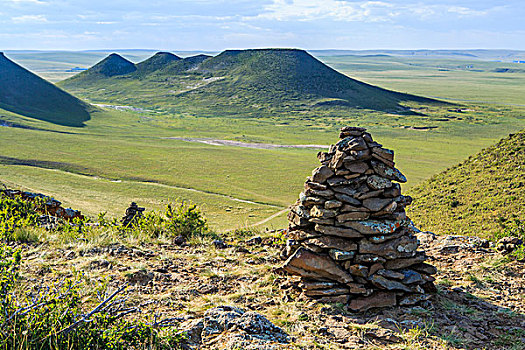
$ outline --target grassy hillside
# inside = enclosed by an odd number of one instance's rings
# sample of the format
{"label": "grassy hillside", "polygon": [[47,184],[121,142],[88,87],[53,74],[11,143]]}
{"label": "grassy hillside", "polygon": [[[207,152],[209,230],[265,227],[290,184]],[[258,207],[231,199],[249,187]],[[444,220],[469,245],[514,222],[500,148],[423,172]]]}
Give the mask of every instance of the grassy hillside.
{"label": "grassy hillside", "polygon": [[462,163],[434,176],[427,181],[412,189],[411,193],[415,199],[414,203],[409,210],[412,218],[422,229],[429,230],[442,234],[468,234],[486,237],[491,237],[501,230],[499,223],[517,218],[524,222],[525,218],[525,131],[521,131],[506,138],[494,145],[469,158]]}
{"label": "grassy hillside", "polygon": [[74,97],[13,62],[0,53],[0,108],[19,114],[46,121],[62,125],[73,126],[83,126],[83,122],[90,119],[89,111],[91,107],[87,104]]}
{"label": "grassy hillside", "polygon": [[[120,74],[113,76],[99,74],[100,68],[98,64],[90,69],[60,83],[60,86],[82,97],[98,102],[102,101],[120,104],[128,102],[132,93],[135,105],[143,107],[159,107],[174,111],[182,110],[202,115],[216,114],[229,115],[269,116],[276,113],[294,110],[313,110],[322,114],[328,111],[349,111],[362,108],[383,111],[398,112],[407,110],[402,104],[408,102],[432,104],[436,101],[416,96],[389,91],[354,80],[332,69],[302,50],[286,49],[260,49],[258,50],[228,50],[214,57],[198,56],[167,62],[165,69],[158,69],[159,65],[155,65],[156,69],[147,75],[130,70],[127,74]],[[145,65],[148,61],[136,65],[138,67]]]}

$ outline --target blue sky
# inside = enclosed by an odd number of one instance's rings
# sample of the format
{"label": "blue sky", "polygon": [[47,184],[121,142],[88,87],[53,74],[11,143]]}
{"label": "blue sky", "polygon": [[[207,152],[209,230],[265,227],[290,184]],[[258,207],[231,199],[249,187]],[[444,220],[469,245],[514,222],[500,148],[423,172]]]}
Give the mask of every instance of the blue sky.
{"label": "blue sky", "polygon": [[186,50],[221,50],[230,48],[281,47],[297,47],[307,49],[429,49],[491,48],[525,49],[525,5],[522,0],[494,1],[408,0],[402,1],[290,0],[264,0],[260,1],[238,0],[179,0],[169,1],[147,0],[0,0],[0,49],[47,49],[64,50],[146,48],[177,51]]}

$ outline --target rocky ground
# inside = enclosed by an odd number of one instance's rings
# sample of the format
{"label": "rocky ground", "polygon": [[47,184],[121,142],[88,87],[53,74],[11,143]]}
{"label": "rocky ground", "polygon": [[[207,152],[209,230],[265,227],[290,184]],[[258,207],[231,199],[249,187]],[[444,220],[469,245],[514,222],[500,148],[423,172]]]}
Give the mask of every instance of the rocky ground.
{"label": "rocky ground", "polygon": [[189,330],[190,339],[187,347],[206,349],[525,349],[525,279],[524,262],[514,261],[495,251],[487,241],[475,238],[422,234],[418,237],[429,257],[429,262],[438,268],[437,281],[438,291],[426,306],[391,308],[359,314],[352,313],[341,304],[325,304],[317,303],[302,296],[296,280],[275,273],[273,269],[283,262],[279,260],[282,238],[278,233],[266,233],[254,239],[244,238],[187,245],[182,242],[161,245],[133,243],[96,246],[81,241],[73,245],[21,244],[24,256],[21,274],[26,284],[47,283],[74,276],[98,283],[106,281],[114,288],[129,282],[128,294],[132,303],[142,308],[148,313],[177,318],[180,322],[179,329]]}

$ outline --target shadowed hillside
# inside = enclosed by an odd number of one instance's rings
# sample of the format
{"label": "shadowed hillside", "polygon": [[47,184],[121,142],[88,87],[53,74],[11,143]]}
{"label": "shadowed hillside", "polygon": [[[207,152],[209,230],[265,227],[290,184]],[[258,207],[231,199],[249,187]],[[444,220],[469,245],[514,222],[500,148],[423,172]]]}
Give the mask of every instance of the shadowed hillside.
{"label": "shadowed hillside", "polygon": [[71,126],[83,126],[83,122],[90,119],[89,111],[90,107],[85,103],[74,97],[15,63],[0,53],[0,108],[22,115],[62,125]]}
{"label": "shadowed hillside", "polygon": [[[185,107],[193,111],[198,107],[199,111],[209,113],[226,113],[230,114],[252,112],[270,113],[270,109],[294,108],[327,110],[336,108],[351,109],[361,108],[392,112],[406,111],[402,104],[406,102],[427,103],[435,103],[439,101],[416,96],[390,91],[349,78],[322,63],[303,50],[291,49],[259,49],[255,50],[228,50],[214,57],[201,55],[178,60],[166,60],[166,54],[159,53],[136,66],[148,66],[154,61],[155,70],[148,70],[144,75],[140,68],[137,72],[130,71],[117,77],[98,74],[100,63],[85,72],[64,81],[59,85],[72,92],[97,101],[126,101],[126,94],[133,94],[135,103],[153,106]],[[162,62],[165,62],[165,68],[161,68]],[[155,96],[150,95],[154,90]]]}
{"label": "shadowed hillside", "polygon": [[517,218],[524,222],[525,215],[525,131],[521,131],[506,138],[494,145],[469,158],[462,163],[434,176],[430,179],[410,191],[415,199],[413,206],[409,210],[414,221],[424,229],[443,234],[468,234],[486,237],[490,237],[501,230],[499,223]]}

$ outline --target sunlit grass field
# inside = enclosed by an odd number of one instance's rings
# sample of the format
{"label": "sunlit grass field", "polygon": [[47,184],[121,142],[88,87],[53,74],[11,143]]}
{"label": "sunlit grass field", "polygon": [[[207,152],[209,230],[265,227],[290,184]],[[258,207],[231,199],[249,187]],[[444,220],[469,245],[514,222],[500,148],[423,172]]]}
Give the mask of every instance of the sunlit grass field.
{"label": "sunlit grass field", "polygon": [[[377,141],[396,152],[396,164],[409,178],[406,189],[455,164],[510,133],[525,128],[525,97],[519,94],[519,87],[525,85],[525,73],[496,73],[490,71],[499,67],[524,66],[497,62],[478,62],[485,67],[482,72],[452,67],[460,60],[413,60],[402,58],[345,56],[322,58],[326,63],[352,77],[383,87],[425,96],[437,96],[455,101],[466,100],[490,101],[494,103],[464,103],[465,113],[449,112],[450,107],[434,107],[419,111],[424,115],[396,115],[364,110],[316,117],[310,113],[292,111],[265,118],[242,118],[218,114],[204,118],[187,112],[176,113],[163,110],[161,105],[153,111],[123,112],[105,109],[95,112],[84,128],[68,128],[26,118],[0,110],[1,119],[45,130],[0,127],[0,180],[10,186],[46,193],[90,215],[105,211],[111,216],[119,217],[132,200],[150,209],[160,210],[171,199],[189,200],[200,205],[214,228],[223,230],[255,224],[284,209],[295,201],[306,177],[317,164],[317,148],[299,149],[290,148],[262,149],[210,145],[172,139],[168,137],[199,137],[279,144],[305,144],[328,145],[337,141],[338,129],[345,125],[358,125],[367,127]],[[261,227],[283,227],[286,221],[285,213],[264,223]],[[418,131],[412,127],[433,127]],[[128,105],[134,105],[132,94]]]}

